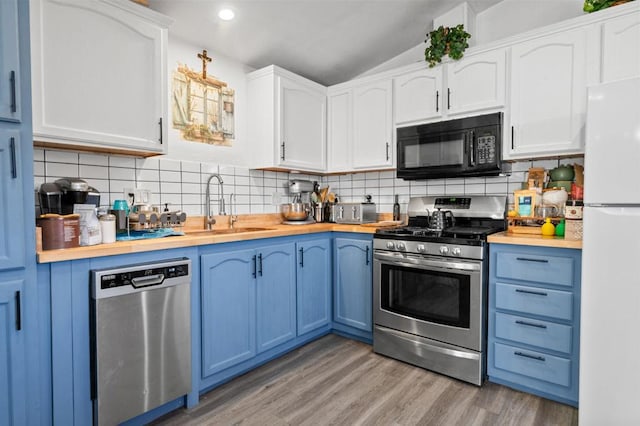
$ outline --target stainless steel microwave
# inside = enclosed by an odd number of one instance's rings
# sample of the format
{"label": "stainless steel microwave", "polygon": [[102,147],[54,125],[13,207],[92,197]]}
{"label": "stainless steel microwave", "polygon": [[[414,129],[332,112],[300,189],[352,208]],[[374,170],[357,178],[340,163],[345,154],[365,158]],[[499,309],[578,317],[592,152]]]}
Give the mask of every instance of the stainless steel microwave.
{"label": "stainless steel microwave", "polygon": [[397,177],[407,180],[484,176],[494,176],[511,172],[510,164],[502,161],[502,147],[503,113],[496,113],[420,125],[397,128]]}

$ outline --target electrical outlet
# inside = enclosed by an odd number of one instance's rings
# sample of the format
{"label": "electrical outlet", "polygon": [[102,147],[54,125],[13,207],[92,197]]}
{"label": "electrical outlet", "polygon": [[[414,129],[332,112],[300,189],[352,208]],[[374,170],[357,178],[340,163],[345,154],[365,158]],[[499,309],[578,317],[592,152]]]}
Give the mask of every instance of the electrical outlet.
{"label": "electrical outlet", "polygon": [[124,188],[123,192],[124,198],[128,201],[130,205],[143,203],[146,204],[150,203],[151,199],[151,191],[147,189],[135,188]]}

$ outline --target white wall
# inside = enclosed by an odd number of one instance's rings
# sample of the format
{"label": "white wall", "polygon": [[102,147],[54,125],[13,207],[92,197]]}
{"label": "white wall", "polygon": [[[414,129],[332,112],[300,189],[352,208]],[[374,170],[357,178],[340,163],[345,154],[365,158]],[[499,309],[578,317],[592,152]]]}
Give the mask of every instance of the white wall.
{"label": "white wall", "polygon": [[177,160],[183,160],[239,166],[248,166],[250,157],[250,144],[247,138],[247,88],[245,74],[254,70],[248,66],[219,55],[207,49],[206,42],[199,46],[194,46],[174,37],[169,33],[168,61],[169,89],[169,114],[171,114],[171,94],[172,74],[180,62],[195,70],[200,70],[202,66],[201,60],[196,55],[204,49],[208,50],[208,54],[213,60],[208,66],[208,75],[214,76],[218,79],[227,83],[229,87],[235,90],[235,127],[236,135],[231,147],[209,145],[182,139],[180,131],[172,127],[171,116],[169,123],[169,145],[167,158]]}

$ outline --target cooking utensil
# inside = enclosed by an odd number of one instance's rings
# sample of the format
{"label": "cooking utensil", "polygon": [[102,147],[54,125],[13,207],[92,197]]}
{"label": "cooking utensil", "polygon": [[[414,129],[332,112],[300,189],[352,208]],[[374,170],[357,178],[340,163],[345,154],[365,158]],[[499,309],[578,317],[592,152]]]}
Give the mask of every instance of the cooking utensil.
{"label": "cooking utensil", "polygon": [[569,165],[562,165],[557,167],[549,172],[549,175],[552,181],[573,181],[575,174],[573,166]]}
{"label": "cooking utensil", "polygon": [[304,203],[290,203],[286,204],[281,204],[281,214],[284,219],[288,221],[302,221],[306,220],[309,216],[310,208],[308,204]]}
{"label": "cooking utensil", "polygon": [[437,230],[442,230],[455,224],[455,219],[451,210],[444,210],[438,209],[432,212],[430,220],[430,228]]}

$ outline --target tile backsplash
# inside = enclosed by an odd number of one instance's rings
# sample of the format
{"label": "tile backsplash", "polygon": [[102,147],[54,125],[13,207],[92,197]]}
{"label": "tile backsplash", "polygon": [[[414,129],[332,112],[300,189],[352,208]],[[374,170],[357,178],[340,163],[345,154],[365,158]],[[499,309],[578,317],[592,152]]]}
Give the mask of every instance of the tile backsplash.
{"label": "tile backsplash", "polygon": [[[582,157],[548,160],[522,161],[513,164],[511,176],[501,177],[441,179],[421,181],[406,181],[395,178],[393,171],[377,172],[367,172],[319,177],[296,173],[264,171],[218,164],[174,160],[162,157],[154,158],[135,158],[125,156],[75,152],[36,148],[34,150],[34,168],[35,190],[44,182],[51,182],[62,177],[78,177],[84,179],[101,193],[101,205],[110,206],[114,200],[124,198],[126,189],[139,188],[151,191],[151,204],[160,205],[168,203],[170,210],[183,210],[189,215],[204,215],[203,208],[206,181],[212,173],[219,173],[223,180],[224,197],[229,214],[229,194],[234,194],[237,214],[274,213],[279,211],[279,204],[292,201],[286,189],[289,179],[303,179],[316,180],[323,186],[329,185],[341,201],[364,201],[364,196],[369,194],[377,205],[378,213],[391,212],[395,193],[399,196],[401,211],[405,211],[410,196],[477,194],[511,195],[526,179],[527,170],[531,167],[554,168],[560,164],[583,163]],[[212,213],[218,214],[219,186],[214,178],[211,184]]]}

